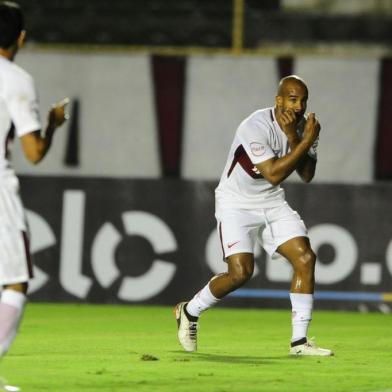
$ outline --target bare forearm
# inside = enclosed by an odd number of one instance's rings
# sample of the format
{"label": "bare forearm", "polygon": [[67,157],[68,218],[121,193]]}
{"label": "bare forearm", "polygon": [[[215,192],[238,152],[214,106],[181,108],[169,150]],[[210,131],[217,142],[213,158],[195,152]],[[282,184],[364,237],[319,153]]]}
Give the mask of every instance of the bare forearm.
{"label": "bare forearm", "polygon": [[[308,183],[313,179],[315,172],[317,160],[311,157],[307,154],[303,156],[303,157],[298,163],[296,169],[296,170],[298,174],[305,183]],[[293,137],[295,138],[288,138],[289,146],[290,144],[290,149],[292,150],[300,143],[300,139],[297,137]]]}
{"label": "bare forearm", "polygon": [[305,183],[309,183],[313,178],[315,173],[316,168],[317,160],[313,158],[308,155],[306,155],[300,162],[297,167],[297,172],[301,178]]}
{"label": "bare forearm", "polygon": [[46,128],[43,136],[40,135],[38,141],[39,145],[37,149],[37,155],[38,159],[37,163],[43,159],[50,148],[52,141],[52,139],[55,129],[52,125],[48,124]]}
{"label": "bare forearm", "polygon": [[68,117],[64,110],[69,102],[69,98],[66,98],[57,104],[53,105],[48,114],[48,122],[43,136],[40,131],[36,130],[26,134],[21,137],[21,141],[24,153],[26,157],[31,163],[35,164],[39,162],[44,158],[50,147],[55,130],[64,123]]}
{"label": "bare forearm", "polygon": [[280,183],[292,173],[296,169],[298,165],[307,153],[310,147],[310,143],[306,140],[302,140],[294,145],[294,143],[290,153],[281,158],[275,160],[267,167],[263,166],[258,168],[263,174],[266,179],[274,185],[276,185]]}
{"label": "bare forearm", "polygon": [[45,156],[51,145],[54,128],[48,125],[43,136],[41,136],[41,131],[36,131],[26,135],[21,138],[24,152],[26,157],[31,163],[36,164],[40,162]]}

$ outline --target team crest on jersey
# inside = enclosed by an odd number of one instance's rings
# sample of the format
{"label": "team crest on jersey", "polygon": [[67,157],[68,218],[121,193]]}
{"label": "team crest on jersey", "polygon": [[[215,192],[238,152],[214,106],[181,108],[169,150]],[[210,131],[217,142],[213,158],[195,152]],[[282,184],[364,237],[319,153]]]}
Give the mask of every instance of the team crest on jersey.
{"label": "team crest on jersey", "polygon": [[262,156],[264,153],[266,149],[265,146],[260,143],[256,142],[251,142],[250,145],[251,151],[253,155],[258,156]]}

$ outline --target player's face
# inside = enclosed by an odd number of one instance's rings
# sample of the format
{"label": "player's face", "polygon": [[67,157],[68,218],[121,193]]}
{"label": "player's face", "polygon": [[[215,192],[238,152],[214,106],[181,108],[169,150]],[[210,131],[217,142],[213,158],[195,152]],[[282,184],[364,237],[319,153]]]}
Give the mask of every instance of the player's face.
{"label": "player's face", "polygon": [[301,84],[297,83],[290,83],[287,87],[283,92],[278,103],[282,112],[283,113],[291,109],[295,114],[298,122],[302,119],[305,113],[307,105],[308,95],[307,89]]}

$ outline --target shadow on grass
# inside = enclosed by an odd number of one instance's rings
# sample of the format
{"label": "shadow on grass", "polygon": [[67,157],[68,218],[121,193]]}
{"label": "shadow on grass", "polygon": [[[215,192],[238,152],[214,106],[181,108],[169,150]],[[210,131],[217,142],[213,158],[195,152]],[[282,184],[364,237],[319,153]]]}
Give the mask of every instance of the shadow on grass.
{"label": "shadow on grass", "polygon": [[175,351],[174,353],[182,354],[180,358],[174,359],[174,361],[185,362],[199,361],[208,362],[233,363],[242,364],[265,365],[266,364],[272,364],[278,361],[289,361],[292,359],[289,355],[269,357],[264,356],[243,356],[223,354],[201,353],[185,353],[181,351]]}

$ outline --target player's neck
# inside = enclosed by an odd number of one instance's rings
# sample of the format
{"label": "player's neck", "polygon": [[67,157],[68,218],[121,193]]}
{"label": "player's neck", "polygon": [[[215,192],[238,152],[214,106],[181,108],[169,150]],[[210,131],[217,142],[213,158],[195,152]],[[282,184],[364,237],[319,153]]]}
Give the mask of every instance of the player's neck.
{"label": "player's neck", "polygon": [[6,48],[8,49],[2,48],[0,48],[0,56],[1,56],[9,60],[9,61],[13,61],[14,57],[15,57],[16,51],[12,49]]}

